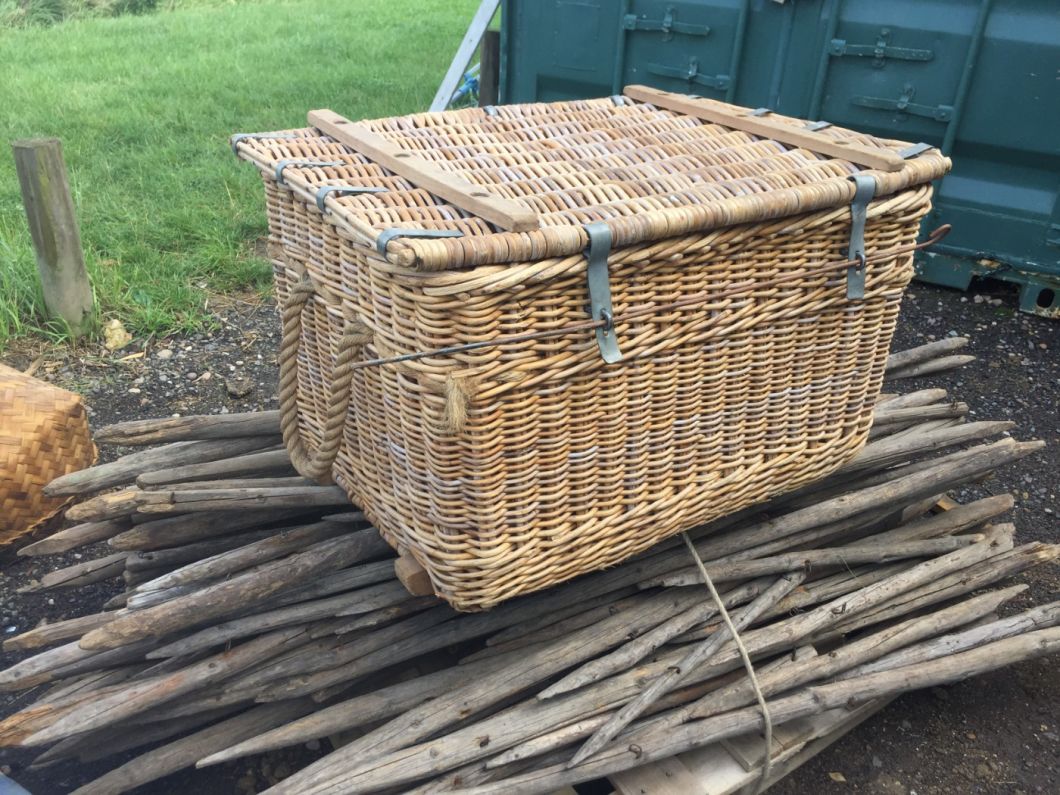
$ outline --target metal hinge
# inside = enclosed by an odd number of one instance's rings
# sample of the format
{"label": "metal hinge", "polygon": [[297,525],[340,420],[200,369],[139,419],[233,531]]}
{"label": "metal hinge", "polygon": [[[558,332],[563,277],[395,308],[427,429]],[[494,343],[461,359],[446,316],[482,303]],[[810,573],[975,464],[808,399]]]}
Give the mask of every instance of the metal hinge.
{"label": "metal hinge", "polygon": [[859,44],[849,44],[843,39],[832,39],[829,45],[829,55],[839,57],[845,56],[866,57],[871,57],[875,59],[874,67],[882,69],[887,59],[921,61],[928,61],[934,58],[934,50],[908,48],[891,46],[889,42],[891,31],[887,27],[880,31],[875,45]]}
{"label": "metal hinge", "polygon": [[608,262],[612,244],[612,233],[610,227],[604,222],[594,222],[583,226],[589,238],[589,244],[585,253],[588,260],[587,267],[587,284],[590,302],[590,314],[594,320],[601,320],[605,323],[594,331],[602,359],[609,364],[622,361],[623,356],[617,344],[611,295]]}
{"label": "metal hinge", "polygon": [[285,185],[285,180],[283,174],[284,170],[289,167],[310,167],[314,168],[333,167],[339,167],[347,164],[342,161],[326,161],[299,159],[282,159],[275,164],[274,171],[274,177],[276,182],[281,185]]}
{"label": "metal hinge", "polygon": [[670,40],[675,32],[692,36],[707,36],[711,32],[709,26],[696,24],[683,23],[675,21],[675,8],[670,6],[661,20],[648,19],[643,16],[639,17],[635,14],[626,14],[623,18],[623,28],[627,30],[654,31],[662,32],[664,40]]}
{"label": "metal hinge", "polygon": [[851,102],[856,105],[870,108],[895,111],[928,118],[941,122],[949,122],[953,112],[953,106],[945,105],[933,106],[911,102],[916,92],[915,87],[908,83],[903,88],[903,92],[898,99],[893,99],[881,97],[855,96],[851,98]]}
{"label": "metal hinge", "polygon": [[377,187],[371,187],[340,185],[326,185],[318,188],[315,195],[315,200],[317,208],[322,212],[326,210],[325,201],[328,196],[334,194],[339,196],[344,195],[350,195],[383,193],[387,192],[387,188]]}
{"label": "metal hinge", "polygon": [[463,233],[457,230],[391,228],[381,231],[376,240],[376,250],[381,254],[386,255],[387,246],[390,241],[397,238],[422,238],[426,239],[457,238],[462,237]]}
{"label": "metal hinge", "polygon": [[876,186],[875,178],[865,175],[857,175],[849,178],[855,183],[856,189],[851,205],[851,226],[847,258],[858,260],[858,264],[849,267],[847,271],[847,290],[846,295],[848,299],[857,300],[865,298],[866,263],[864,235],[867,215],[867,207],[874,194]]}
{"label": "metal hinge", "polygon": [[649,64],[644,68],[648,73],[679,79],[720,90],[726,90],[730,83],[730,75],[699,75],[699,58],[691,57],[687,68],[672,67],[656,64]]}

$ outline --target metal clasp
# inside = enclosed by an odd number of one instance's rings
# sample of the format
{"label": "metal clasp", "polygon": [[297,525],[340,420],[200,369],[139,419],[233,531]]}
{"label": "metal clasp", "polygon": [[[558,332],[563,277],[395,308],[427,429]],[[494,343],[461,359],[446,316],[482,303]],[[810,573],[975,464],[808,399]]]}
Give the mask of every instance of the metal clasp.
{"label": "metal clasp", "polygon": [[332,167],[339,167],[346,164],[342,161],[320,161],[300,159],[282,159],[277,162],[274,168],[274,173],[275,181],[280,185],[284,185],[285,181],[283,174],[284,170],[289,167],[311,167],[315,168]]}
{"label": "metal clasp", "polygon": [[387,188],[341,185],[328,185],[318,188],[315,197],[316,205],[321,212],[325,212],[325,199],[332,194],[343,195],[366,194],[387,192]]}
{"label": "metal clasp", "polygon": [[590,312],[593,319],[603,321],[603,325],[595,329],[596,340],[602,357],[606,363],[612,364],[623,360],[623,356],[617,343],[609,277],[608,259],[612,245],[612,233],[610,227],[604,222],[594,222],[583,226],[589,238],[589,244],[585,253],[588,260],[587,267],[587,284],[590,302]]}
{"label": "metal clasp", "polygon": [[385,257],[388,243],[395,238],[420,238],[433,239],[462,237],[463,233],[457,230],[443,230],[396,228],[391,228],[381,231],[376,240],[376,250]]}
{"label": "metal clasp", "polygon": [[857,185],[851,205],[851,229],[847,255],[848,259],[858,260],[858,264],[847,268],[847,298],[854,300],[864,299],[865,295],[866,268],[865,241],[864,237],[868,203],[873,198],[876,186],[875,178],[865,175],[857,175],[849,178]]}

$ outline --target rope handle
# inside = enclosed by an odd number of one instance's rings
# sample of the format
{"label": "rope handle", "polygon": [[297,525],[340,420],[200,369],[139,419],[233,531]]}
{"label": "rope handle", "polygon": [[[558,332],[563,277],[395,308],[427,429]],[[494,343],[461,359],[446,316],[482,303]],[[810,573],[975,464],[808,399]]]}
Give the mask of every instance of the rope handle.
{"label": "rope handle", "polygon": [[349,405],[356,353],[373,339],[371,331],[361,321],[355,321],[349,325],[339,340],[339,350],[332,372],[330,392],[327,403],[327,414],[321,442],[315,452],[309,452],[302,438],[297,401],[297,361],[302,328],[302,314],[309,299],[318,294],[308,277],[292,287],[282,309],[282,337],[278,355],[280,418],[282,436],[294,467],[302,476],[323,483],[332,483],[331,469],[342,441],[344,427]]}

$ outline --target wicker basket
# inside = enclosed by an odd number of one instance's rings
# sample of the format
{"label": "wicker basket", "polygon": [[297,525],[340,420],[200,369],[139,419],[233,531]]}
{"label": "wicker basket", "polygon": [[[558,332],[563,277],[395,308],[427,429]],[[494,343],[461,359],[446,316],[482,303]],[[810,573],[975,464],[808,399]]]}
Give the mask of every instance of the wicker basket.
{"label": "wicker basket", "polygon": [[44,496],[41,488],[56,477],[90,466],[96,459],[96,450],[91,440],[85,409],[79,396],[0,364],[0,508],[3,518],[0,524],[0,545],[10,544],[58,511],[70,498]]}
{"label": "wicker basket", "polygon": [[[437,593],[461,610],[478,609],[623,560],[668,536],[824,476],[854,456],[866,439],[920,221],[929,208],[930,182],[950,165],[938,151],[700,99],[630,87],[622,98],[451,111],[353,123],[325,110],[309,114],[313,128],[233,137],[233,147],[265,174],[271,253],[284,320],[280,386],[286,444],[304,475],[337,480],[396,548],[410,553],[428,570]],[[869,257],[864,268],[845,265],[846,250]],[[856,219],[871,193],[862,242]]]}

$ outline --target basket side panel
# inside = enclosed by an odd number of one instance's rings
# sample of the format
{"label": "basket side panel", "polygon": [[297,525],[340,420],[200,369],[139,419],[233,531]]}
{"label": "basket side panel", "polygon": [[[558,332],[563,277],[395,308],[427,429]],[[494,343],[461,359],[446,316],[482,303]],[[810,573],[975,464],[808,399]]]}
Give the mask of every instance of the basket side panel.
{"label": "basket side panel", "polygon": [[[865,301],[847,301],[843,273],[810,275],[812,267],[839,259],[849,233],[849,212],[832,210],[777,222],[738,227],[616,251],[610,273],[617,317],[636,307],[664,305],[687,296],[706,295],[706,302],[681,310],[663,310],[617,325],[625,361],[605,366],[590,332],[355,371],[347,427],[333,474],[393,545],[408,549],[426,566],[439,593],[460,609],[479,609],[626,559],[668,536],[821,478],[851,458],[865,442],[904,288],[913,274],[910,254],[870,266]],[[305,206],[309,215],[287,252],[308,252],[304,267],[330,297],[307,307],[300,353],[299,398],[306,441],[314,446],[322,423],[324,396],[342,327],[354,315],[374,332],[364,357],[389,356],[584,321],[586,300],[584,271],[493,289],[476,289],[477,270],[467,272],[468,290],[439,294],[401,277],[371,252],[346,240]],[[918,188],[872,205],[866,236],[868,254],[915,242],[919,220],[928,209],[928,189]]]}

